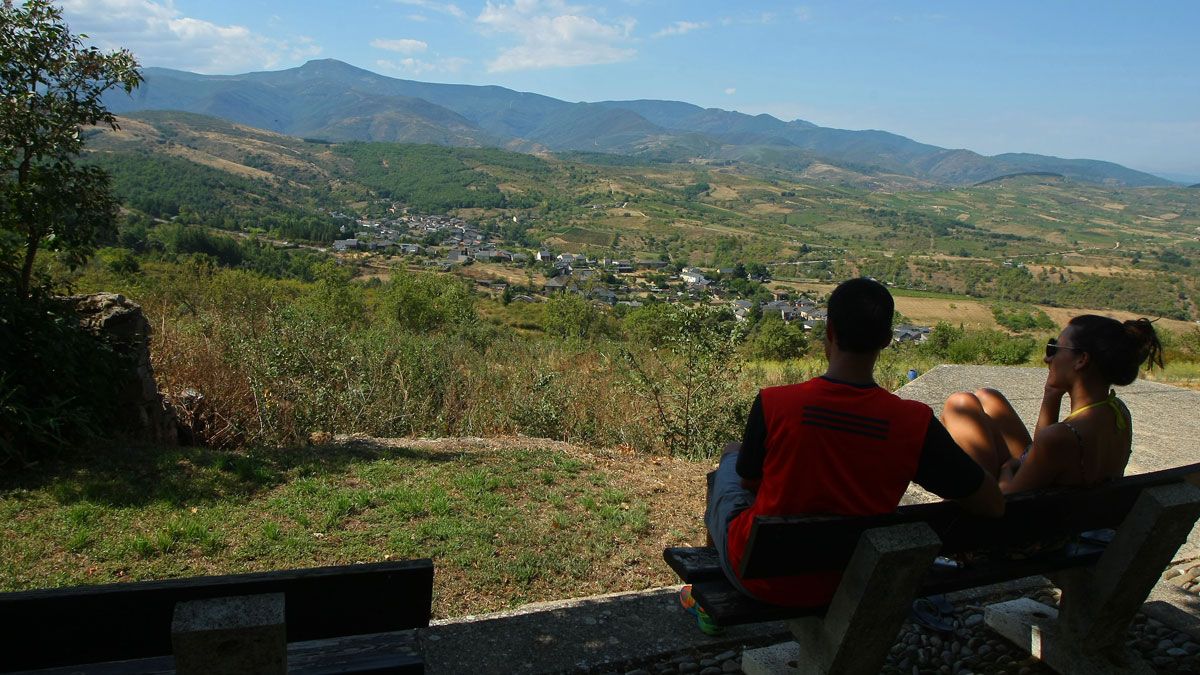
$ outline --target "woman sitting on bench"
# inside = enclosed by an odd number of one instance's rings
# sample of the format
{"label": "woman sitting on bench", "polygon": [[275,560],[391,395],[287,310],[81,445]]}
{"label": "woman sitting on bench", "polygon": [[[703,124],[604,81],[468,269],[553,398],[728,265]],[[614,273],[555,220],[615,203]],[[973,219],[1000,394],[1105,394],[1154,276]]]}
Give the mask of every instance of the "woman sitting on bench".
{"label": "woman sitting on bench", "polygon": [[[994,389],[955,393],[946,401],[941,419],[955,441],[979,464],[998,480],[1003,493],[1013,493],[1054,486],[1091,485],[1122,476],[1131,453],[1132,435],[1130,412],[1110,388],[1114,385],[1127,385],[1135,380],[1142,362],[1162,367],[1162,347],[1150,321],[1143,319],[1122,322],[1102,316],[1086,315],[1073,318],[1059,336],[1046,344],[1044,361],[1049,369],[1035,432],[1032,438],[1007,398]],[[1071,414],[1059,422],[1060,405],[1064,395],[1070,395]]]}

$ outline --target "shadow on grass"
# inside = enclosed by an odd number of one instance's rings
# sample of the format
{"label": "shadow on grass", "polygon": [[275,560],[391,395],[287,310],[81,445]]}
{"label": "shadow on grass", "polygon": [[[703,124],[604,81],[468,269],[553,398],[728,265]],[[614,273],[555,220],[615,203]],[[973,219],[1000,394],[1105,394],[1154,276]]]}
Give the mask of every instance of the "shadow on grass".
{"label": "shadow on grass", "polygon": [[172,448],[118,446],[76,451],[21,471],[0,475],[0,496],[22,490],[45,490],[60,504],[87,502],[113,507],[138,507],[157,502],[178,506],[249,497],[296,478],[308,476],[334,476],[346,473],[355,464],[384,460],[408,460],[429,463],[438,463],[458,460],[463,456],[456,452],[418,450],[353,439],[344,443],[290,448],[272,448],[233,452],[197,447]]}

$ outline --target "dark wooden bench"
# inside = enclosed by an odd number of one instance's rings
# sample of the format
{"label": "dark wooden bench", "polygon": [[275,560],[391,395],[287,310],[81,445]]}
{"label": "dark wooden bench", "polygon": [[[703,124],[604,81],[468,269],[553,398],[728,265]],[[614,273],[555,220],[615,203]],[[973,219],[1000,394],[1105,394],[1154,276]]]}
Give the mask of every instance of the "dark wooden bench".
{"label": "dark wooden bench", "polygon": [[[876,673],[883,665],[914,598],[1038,575],[1051,575],[1062,589],[1061,609],[1030,606],[1030,600],[985,611],[987,623],[1061,672],[1129,672],[1135,665],[1124,649],[1124,632],[1200,515],[1200,489],[1188,481],[1200,475],[1200,464],[1128,477],[1093,488],[1052,490],[1009,497],[1003,519],[967,516],[957,504],[946,502],[907,506],[887,515],[868,517],[760,517],[753,523],[741,571],[744,578],[765,578],[826,571],[845,571],[840,585],[829,606],[809,609],[781,607],[756,601],[734,589],[720,569],[714,548],[667,548],[663,557],[682,580],[693,585],[693,595],[720,626],[788,619],[797,643],[762,656],[763,662],[742,658],[745,672],[771,672],[774,656],[799,663],[799,672]],[[1110,544],[1061,544],[1066,538],[1109,527],[1117,532]],[[935,557],[969,555],[975,560],[960,569],[933,564]],[[1044,545],[1045,551],[1016,560],[1005,554]]]}
{"label": "dark wooden bench", "polygon": [[[194,608],[226,599],[267,599],[267,608],[277,604],[280,642],[287,639],[287,672],[323,673],[342,672],[392,672],[421,673],[425,669],[414,639],[397,632],[429,625],[434,565],[427,560],[390,562],[39,590],[0,594],[0,672],[66,667],[65,672],[158,672],[175,670],[180,636],[173,628],[179,606]],[[339,641],[329,639],[371,635]]]}

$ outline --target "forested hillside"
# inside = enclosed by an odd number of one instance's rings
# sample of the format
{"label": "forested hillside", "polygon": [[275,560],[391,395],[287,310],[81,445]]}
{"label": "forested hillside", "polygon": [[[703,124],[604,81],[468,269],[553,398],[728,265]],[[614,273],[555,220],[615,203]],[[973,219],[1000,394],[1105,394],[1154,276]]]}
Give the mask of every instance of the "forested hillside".
{"label": "forested hillside", "polygon": [[503,232],[512,245],[632,259],[664,257],[685,264],[726,267],[741,263],[768,264],[775,279],[820,279],[865,272],[903,287],[1062,306],[1109,307],[1183,319],[1196,316],[1196,274],[1200,267],[1200,192],[1184,188],[1104,188],[1047,172],[1018,174],[955,190],[881,190],[870,177],[839,169],[786,171],[736,163],[683,166],[604,154],[575,153],[532,155],[482,148],[302,140],[185,113],[141,113],[124,121],[121,132],[94,132],[88,143],[89,159],[111,171],[120,200],[134,213],[150,218],[322,244],[353,235],[353,218],[399,213],[459,214],[482,228]]}

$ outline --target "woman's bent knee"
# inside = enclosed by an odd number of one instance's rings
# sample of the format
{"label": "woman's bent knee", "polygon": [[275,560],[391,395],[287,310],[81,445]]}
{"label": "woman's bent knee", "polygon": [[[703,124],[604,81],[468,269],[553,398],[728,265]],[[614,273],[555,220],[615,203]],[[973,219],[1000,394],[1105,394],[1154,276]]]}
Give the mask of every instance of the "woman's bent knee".
{"label": "woman's bent knee", "polygon": [[982,411],[982,403],[975,393],[962,391],[951,395],[946,401],[944,407],[944,413],[957,413]]}
{"label": "woman's bent knee", "polygon": [[1010,405],[1003,393],[993,388],[980,388],[974,393],[975,397],[985,406],[992,402],[1002,404],[1008,406]]}

